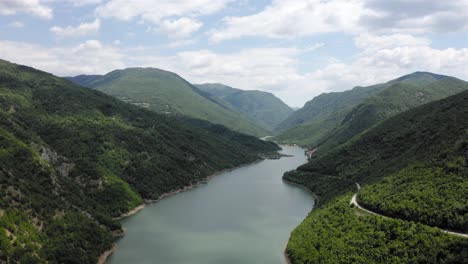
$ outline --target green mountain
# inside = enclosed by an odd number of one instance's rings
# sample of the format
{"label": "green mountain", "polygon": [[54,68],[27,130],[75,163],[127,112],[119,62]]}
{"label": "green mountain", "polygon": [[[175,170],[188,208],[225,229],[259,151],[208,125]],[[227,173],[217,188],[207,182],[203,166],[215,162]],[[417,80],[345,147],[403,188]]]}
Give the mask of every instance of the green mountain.
{"label": "green mountain", "polygon": [[318,154],[323,153],[336,146],[343,143],[372,126],[391,116],[431,101],[437,100],[468,89],[467,82],[451,77],[424,72],[416,72],[385,83],[366,87],[357,87],[352,90],[339,93],[324,94],[315,98],[291,116],[288,122],[303,122],[299,125],[283,132],[274,139],[277,141],[318,147]]}
{"label": "green mountain", "polygon": [[[468,240],[440,232],[439,227],[468,233],[468,199],[466,195],[468,188],[468,90],[452,96],[417,107],[389,118],[350,141],[341,148],[337,148],[310,161],[296,170],[285,174],[283,179],[305,186],[320,197],[320,204],[293,233],[287,247],[287,252],[294,263],[312,263],[330,260],[335,263],[466,263],[468,252]],[[363,186],[358,195],[358,201],[367,208],[390,217],[390,219],[372,215],[350,205],[351,194],[356,191],[356,181]]]}
{"label": "green mountain", "polygon": [[198,182],[217,171],[252,162],[269,153],[275,152],[279,148],[275,144],[229,130],[221,125],[216,125],[200,120],[180,121],[171,116],[158,114],[123,102],[101,92],[75,85],[68,81],[26,66],[0,61],[0,263],[96,263],[98,256],[113,245],[112,232],[117,234],[122,232],[120,224],[112,219],[140,205],[144,199],[156,199],[163,194]]}
{"label": "green mountain", "polygon": [[213,100],[208,99],[200,90],[174,73],[152,68],[130,68],[122,70],[115,70],[103,76],[80,76],[69,78],[70,80],[116,97],[126,102],[143,107],[156,112],[166,114],[185,115],[191,117],[209,121],[217,124],[221,124],[233,130],[257,136],[263,136],[269,134],[266,130],[247,117],[224,106]]}
{"label": "green mountain", "polygon": [[[318,148],[317,153],[324,153],[329,150],[345,143],[360,133],[390,117],[418,106],[437,100],[441,99],[468,89],[468,83],[464,81],[451,77],[442,77],[424,82],[415,82],[416,78],[412,78],[415,76],[406,76],[406,79],[394,81],[392,85],[386,88],[375,95],[366,99],[361,103],[348,112],[342,122],[331,132],[317,143]],[[421,75],[431,77],[433,76],[425,73],[416,73],[417,76]],[[408,81],[411,77],[412,81]]]}
{"label": "green mountain", "polygon": [[271,131],[281,122],[290,116],[295,111],[287,105],[273,94],[266,92],[254,90],[248,91],[234,88],[220,84],[200,84],[202,85],[194,85],[204,92],[208,98],[217,102],[227,108],[243,114],[247,116],[267,129]]}

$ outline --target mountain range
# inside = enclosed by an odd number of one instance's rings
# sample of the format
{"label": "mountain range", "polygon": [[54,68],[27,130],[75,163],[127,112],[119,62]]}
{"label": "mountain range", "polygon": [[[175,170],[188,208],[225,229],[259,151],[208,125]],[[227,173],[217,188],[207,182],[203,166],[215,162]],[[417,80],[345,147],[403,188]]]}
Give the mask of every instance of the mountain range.
{"label": "mountain range", "polygon": [[267,155],[273,155],[279,148],[276,144],[230,130],[223,126],[185,117],[183,121],[174,116],[161,114],[122,101],[98,91],[76,85],[66,80],[26,66],[14,64],[0,60],[0,263],[96,263],[98,256],[113,245],[112,233],[122,234],[121,224],[113,219],[142,204],[145,199],[155,200],[165,193],[195,184],[215,172],[255,161]]}
{"label": "mountain range", "polygon": [[113,71],[105,75],[83,75],[66,78],[78,84],[95,89],[116,97],[126,102],[143,107],[156,112],[171,115],[182,115],[209,121],[213,123],[221,124],[233,130],[257,136],[266,136],[280,122],[290,115],[294,111],[279,99],[270,93],[255,91],[245,91],[222,85],[193,85],[174,73],[152,68],[130,68],[126,69]]}

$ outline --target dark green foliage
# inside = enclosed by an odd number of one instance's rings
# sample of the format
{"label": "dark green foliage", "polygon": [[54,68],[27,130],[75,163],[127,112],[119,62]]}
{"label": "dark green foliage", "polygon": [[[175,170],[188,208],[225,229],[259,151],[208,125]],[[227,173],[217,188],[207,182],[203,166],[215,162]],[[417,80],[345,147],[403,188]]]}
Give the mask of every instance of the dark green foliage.
{"label": "dark green foliage", "polygon": [[225,107],[241,113],[254,120],[270,131],[274,130],[276,126],[290,116],[294,111],[281,100],[270,93],[253,90],[243,90],[234,88],[220,84],[200,84],[202,85],[194,85],[202,91],[204,96],[220,104]]}
{"label": "dark green foliage", "polygon": [[198,88],[192,85],[174,73],[162,70],[151,68],[130,68],[122,70],[115,70],[103,76],[80,76],[69,78],[72,81],[106,93],[116,97],[126,102],[143,107],[156,112],[168,115],[183,115],[224,125],[231,129],[253,135],[259,136],[263,136],[268,134],[266,129],[257,124],[252,120],[240,112],[234,111],[205,96]]}
{"label": "dark green foliage", "polygon": [[[314,192],[317,188],[323,192],[330,192],[334,195],[342,193],[350,188],[354,188],[352,182],[371,183],[397,172],[411,164],[418,162],[427,162],[433,166],[463,155],[468,145],[468,135],[466,129],[468,125],[468,92],[463,92],[449,98],[424,105],[391,118],[365,133],[360,137],[333,151],[321,157],[313,159],[308,163],[298,168],[299,178],[304,178],[303,174],[317,174],[337,176],[345,180],[342,187],[328,190],[327,184],[312,189]],[[294,178],[294,172],[288,174],[288,178]]]}
{"label": "dark green foliage", "polygon": [[431,167],[427,168],[423,165],[413,166],[404,169],[393,175],[386,178],[377,184],[364,187],[360,192],[358,198],[360,204],[371,210],[396,218],[404,219],[423,223],[432,226],[455,230],[460,230],[465,233],[468,233],[468,183],[468,169],[464,166],[464,162],[461,158],[454,162],[449,162],[442,167]]}
{"label": "dark green foliage", "polygon": [[468,263],[468,240],[444,234],[437,229],[417,223],[400,220],[386,219],[376,216],[367,214],[349,205],[350,195],[345,195],[321,208],[316,209],[293,231],[286,250],[293,264],[318,263],[393,263],[397,264],[404,263]]}
{"label": "dark green foliage", "polygon": [[[334,148],[343,144],[372,127],[392,116],[423,104],[449,96],[468,89],[468,83],[455,78],[423,72],[416,72],[385,83],[367,87],[358,87],[348,91],[336,93],[323,94],[310,101],[301,109],[295,112],[289,119],[293,124],[282,124],[278,128],[282,133],[273,139],[278,142],[293,143],[318,148],[314,155],[322,155]],[[284,128],[289,128],[286,132]]]}
{"label": "dark green foliage", "polygon": [[[465,154],[468,149],[468,90],[445,99],[427,104],[392,117],[324,155],[313,159],[296,170],[285,174],[285,179],[305,186],[321,196],[319,205],[293,233],[287,248],[295,263],[468,263],[467,240],[444,235],[428,225],[466,231],[467,215],[467,200],[466,196],[468,181]],[[359,182],[363,188],[357,199],[372,210],[397,218],[393,221],[373,216],[362,216],[363,212],[349,207],[350,196],[345,194],[356,190],[355,182]]]}
{"label": "dark green foliage", "polygon": [[[45,261],[52,263],[95,263],[98,255],[112,246],[111,231],[121,230],[120,224],[111,219],[132,209],[142,203],[143,199],[154,199],[165,193],[197,182],[217,171],[257,160],[266,153],[272,153],[279,149],[276,144],[231,131],[220,125],[214,125],[203,121],[187,119],[182,122],[175,117],[162,115],[131,105],[97,91],[77,86],[67,81],[31,68],[0,61],[0,221],[5,222],[7,227],[0,228],[0,252],[9,252],[6,257],[26,263],[38,263]],[[29,225],[38,233],[36,247],[26,249],[11,243],[7,247],[5,231],[30,234]],[[20,222],[9,216],[14,213],[22,217]],[[3,208],[10,208],[12,212],[3,212]],[[29,224],[23,227],[22,222]],[[34,256],[40,258],[36,262]]]}
{"label": "dark green foliage", "polygon": [[320,155],[350,140],[357,135],[392,116],[429,102],[441,99],[468,89],[468,83],[451,77],[445,77],[432,82],[426,81],[423,86],[419,86],[420,82],[413,84],[402,81],[394,84],[388,87],[379,93],[367,99],[363,102],[355,107],[346,115],[341,124],[328,135],[321,139],[317,144],[318,150],[316,154]]}

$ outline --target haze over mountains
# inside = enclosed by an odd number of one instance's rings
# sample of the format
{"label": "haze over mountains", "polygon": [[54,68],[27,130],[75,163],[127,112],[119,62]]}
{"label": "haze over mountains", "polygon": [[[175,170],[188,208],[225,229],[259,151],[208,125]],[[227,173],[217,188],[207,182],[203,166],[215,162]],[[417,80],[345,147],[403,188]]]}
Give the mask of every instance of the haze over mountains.
{"label": "haze over mountains", "polygon": [[[67,79],[86,88],[30,67],[0,61],[0,207],[0,260],[13,262],[94,263],[99,255],[113,245],[113,235],[122,233],[121,224],[112,219],[142,204],[145,199],[155,200],[165,193],[197,183],[217,171],[254,161],[263,157],[274,156],[279,147],[274,143],[256,138],[277,131],[276,141],[300,144],[316,150],[308,163],[284,175],[284,180],[305,186],[319,196],[319,205],[292,234],[287,249],[288,256],[296,263],[319,262],[323,258],[341,263],[384,260],[389,263],[424,262],[463,263],[467,253],[466,240],[439,232],[440,227],[467,233],[467,172],[468,83],[452,77],[425,72],[416,72],[385,83],[317,96],[296,112],[272,94],[260,91],[246,91],[219,84],[192,85],[174,73],[152,68],[133,68],[113,71],[105,75],[81,75]],[[387,220],[365,215],[348,204],[357,182],[364,186],[357,199],[365,206],[392,218]],[[378,251],[358,245],[372,243]],[[402,255],[394,252],[411,252]]]}
{"label": "haze over mountains", "polygon": [[426,103],[443,98],[468,89],[468,83],[452,77],[423,72],[416,72],[385,83],[366,87],[357,87],[351,90],[343,92],[324,94],[316,97],[280,124],[278,128],[280,134],[274,139],[281,142],[294,143],[318,148],[318,153],[326,151],[346,142],[355,136],[389,117]]}
{"label": "haze over mountains", "polygon": [[255,161],[278,150],[277,145],[205,121],[186,118],[183,122],[171,116],[159,114],[118,100],[101,92],[75,85],[68,81],[29,67],[0,60],[0,263],[96,263],[98,256],[113,245],[112,233],[122,233],[121,223],[111,219],[142,205],[144,199],[158,199],[162,194],[195,184],[218,171]]}
{"label": "haze over mountains", "polygon": [[164,114],[179,114],[201,119],[223,125],[234,130],[257,136],[265,136],[270,134],[272,129],[292,113],[292,109],[270,93],[255,91],[245,91],[221,85],[202,85],[194,86],[174,73],[152,68],[130,68],[111,72],[103,76],[97,75],[84,75],[67,78],[75,83],[107,93],[127,102]]}

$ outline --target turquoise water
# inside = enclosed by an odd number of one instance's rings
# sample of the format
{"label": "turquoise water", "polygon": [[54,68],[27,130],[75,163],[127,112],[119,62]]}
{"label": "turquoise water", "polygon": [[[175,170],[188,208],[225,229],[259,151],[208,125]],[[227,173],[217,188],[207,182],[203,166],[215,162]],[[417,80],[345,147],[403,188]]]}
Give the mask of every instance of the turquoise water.
{"label": "turquoise water", "polygon": [[173,264],[214,264],[222,263],[285,264],[283,252],[291,231],[301,222],[312,208],[314,203],[313,197],[303,189],[283,183],[282,178],[283,172],[294,169],[307,161],[303,150],[297,147],[283,146],[283,153],[294,157],[284,157],[278,160],[266,160],[217,175],[206,184],[189,191],[168,197],[157,203],[148,205],[145,209],[122,221],[123,225],[127,230],[127,235],[117,242],[117,250],[109,259],[107,263],[116,264],[143,264],[150,263]]}

